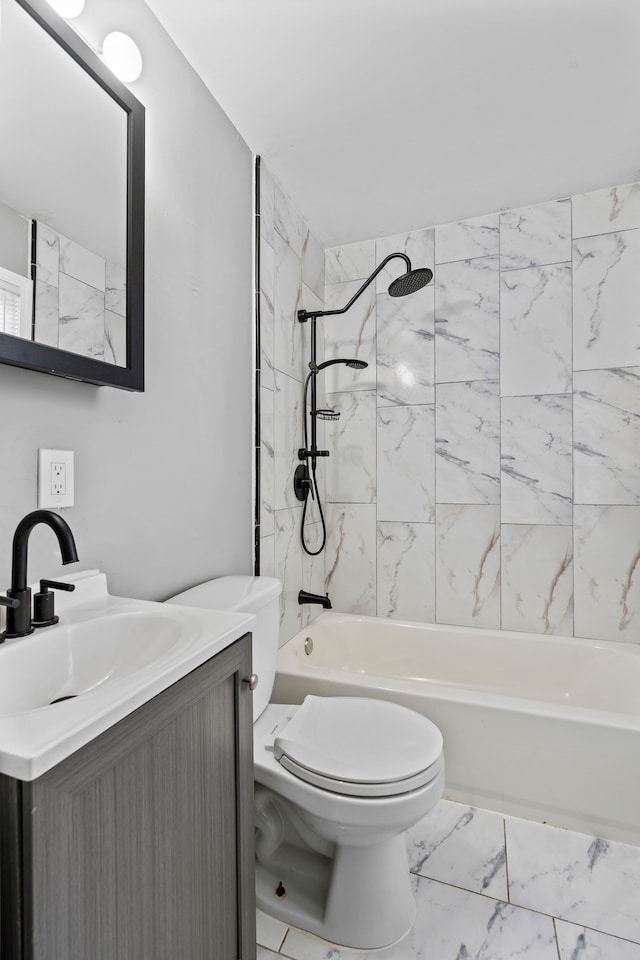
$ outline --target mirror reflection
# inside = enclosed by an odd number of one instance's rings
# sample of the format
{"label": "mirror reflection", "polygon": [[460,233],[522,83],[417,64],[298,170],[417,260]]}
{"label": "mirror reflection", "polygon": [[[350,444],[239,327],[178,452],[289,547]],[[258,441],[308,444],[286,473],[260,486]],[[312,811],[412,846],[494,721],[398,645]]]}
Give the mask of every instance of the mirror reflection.
{"label": "mirror reflection", "polygon": [[127,113],[18,3],[1,0],[0,37],[0,312],[0,332],[121,367],[127,366],[126,289],[127,220]]}

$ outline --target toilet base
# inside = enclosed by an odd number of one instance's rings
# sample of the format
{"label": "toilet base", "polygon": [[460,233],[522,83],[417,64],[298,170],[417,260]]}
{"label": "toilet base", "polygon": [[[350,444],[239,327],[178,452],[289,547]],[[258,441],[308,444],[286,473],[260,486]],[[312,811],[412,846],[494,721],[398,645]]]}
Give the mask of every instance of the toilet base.
{"label": "toilet base", "polygon": [[333,859],[315,851],[283,844],[272,862],[266,864],[256,863],[256,890],[258,907],[269,915],[338,944],[354,948],[373,949],[390,945],[403,937],[412,927],[416,913],[416,904],[411,887],[405,838],[402,834],[371,846],[337,846]]}

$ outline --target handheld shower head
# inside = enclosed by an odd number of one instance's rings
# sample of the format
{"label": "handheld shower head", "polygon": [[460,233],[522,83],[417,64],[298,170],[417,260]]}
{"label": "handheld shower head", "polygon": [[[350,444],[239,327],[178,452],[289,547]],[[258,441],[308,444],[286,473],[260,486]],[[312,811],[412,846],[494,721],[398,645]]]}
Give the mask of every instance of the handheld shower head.
{"label": "handheld shower head", "polygon": [[353,369],[360,370],[364,369],[368,366],[367,362],[354,358],[337,358],[328,360],[312,368],[312,372],[317,372],[330,366],[337,364],[343,364]]}
{"label": "handheld shower head", "polygon": [[414,269],[409,269],[403,274],[391,282],[388,288],[389,295],[393,297],[402,297],[413,293],[425,286],[433,279],[433,272],[428,268],[416,268]]}

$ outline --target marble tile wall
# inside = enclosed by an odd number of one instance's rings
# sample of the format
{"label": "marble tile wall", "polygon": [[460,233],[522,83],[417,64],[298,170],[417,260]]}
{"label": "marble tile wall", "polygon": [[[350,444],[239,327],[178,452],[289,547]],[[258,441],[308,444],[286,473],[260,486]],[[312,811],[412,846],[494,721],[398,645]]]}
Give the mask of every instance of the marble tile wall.
{"label": "marble tile wall", "polygon": [[[401,260],[391,264],[348,315],[323,320],[326,356],[356,356],[370,364],[362,373],[337,367],[327,372],[326,393],[342,419],[327,435],[332,457],[324,465],[330,530],[324,579],[336,609],[390,617],[640,643],[640,285],[640,182],[382,239],[348,244],[325,251],[325,302],[340,307],[388,252],[406,252],[414,264],[434,269],[434,283],[408,298],[392,300],[385,291],[389,280],[403,271]],[[289,341],[281,346],[283,373],[291,377],[296,361]]]}
{"label": "marble tile wall", "polygon": [[39,222],[36,237],[35,324],[35,340],[74,353],[122,366],[126,365],[126,276],[124,270]]}
{"label": "marble tile wall", "polygon": [[[301,216],[273,178],[265,164],[261,162],[260,191],[260,344],[261,352],[259,378],[260,388],[260,573],[280,578],[282,584],[280,641],[284,642],[318,613],[320,608],[298,605],[297,596],[300,588],[319,593],[324,592],[324,555],[310,556],[303,551],[300,536],[303,508],[293,491],[293,475],[298,462],[297,451],[303,444],[303,385],[309,358],[308,328],[297,321],[297,309],[321,309],[324,302],[324,249],[308,229]],[[319,517],[314,503],[309,503],[305,540],[312,550],[319,544]],[[350,404],[355,419],[346,425],[340,440],[347,463],[351,446],[348,434],[359,428],[356,402]],[[319,338],[319,356],[323,357],[323,344]],[[374,462],[368,471],[375,478]]]}

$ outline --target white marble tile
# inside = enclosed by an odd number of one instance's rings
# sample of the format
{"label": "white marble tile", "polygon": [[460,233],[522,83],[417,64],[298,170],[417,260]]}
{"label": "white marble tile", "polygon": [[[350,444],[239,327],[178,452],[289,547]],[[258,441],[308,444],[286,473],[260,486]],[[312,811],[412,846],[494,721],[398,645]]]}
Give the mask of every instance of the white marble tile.
{"label": "white marble tile", "polygon": [[286,195],[278,183],[274,181],[274,194],[275,198],[274,205],[275,212],[274,221],[275,230],[300,259],[302,255],[304,225],[302,218],[294,204]]}
{"label": "white marble tile", "polygon": [[365,281],[375,269],[375,240],[370,240],[346,244],[325,249],[325,284],[331,284],[352,281]]}
{"label": "white marble tile", "polygon": [[[303,551],[302,560],[302,588],[317,594],[325,595],[325,556],[324,551],[312,556]],[[322,546],[322,523],[315,523],[305,528],[305,541],[310,548],[317,550]],[[324,611],[318,604],[307,604],[302,606],[302,615],[303,627],[311,622]]]}
{"label": "white marble tile", "polygon": [[575,505],[574,510],[575,573],[575,635],[595,639],[640,642],[640,579],[638,575],[640,562],[640,506],[595,506]]}
{"label": "white marble tile", "polygon": [[432,404],[434,400],[434,289],[432,284],[411,296],[400,298],[393,298],[383,294],[377,295],[377,393],[379,406],[416,404]]}
{"label": "white marble tile", "polygon": [[563,262],[571,260],[571,200],[558,200],[515,209],[500,213],[500,250],[502,270],[514,269]]}
{"label": "white marble tile", "polygon": [[[324,371],[325,388],[327,393],[358,390],[376,390],[376,299],[372,284],[345,314],[321,319],[318,323],[322,325],[325,341],[325,359],[342,358],[356,358],[367,363],[369,368],[362,370],[355,370],[342,365],[333,366]],[[358,289],[358,282],[332,284],[325,287],[325,309],[342,309]]]}
{"label": "white marble tile", "polygon": [[435,526],[431,523],[394,522],[377,522],[377,616],[386,618],[430,622],[435,621]]}
{"label": "white marble tile", "polygon": [[122,317],[126,317],[126,271],[122,268],[106,260],[105,267],[105,309]]}
{"label": "white marble tile", "polygon": [[435,487],[434,442],[434,408],[430,405],[401,407],[382,407],[377,410],[377,490],[378,520],[397,520],[429,523],[434,521]]}
{"label": "white marble tile", "polygon": [[123,367],[127,365],[127,325],[125,316],[105,310],[104,345],[104,354],[103,359],[107,362]]}
{"label": "white marble tile", "polygon": [[571,266],[562,264],[507,272],[501,276],[501,380],[503,396],[551,393],[565,393],[571,390],[572,337],[571,332]]}
{"label": "white marble tile", "polygon": [[268,915],[260,910],[256,910],[256,938],[258,946],[277,951],[282,944],[288,928],[286,924]]}
{"label": "white marble tile", "polygon": [[376,502],[376,393],[359,391],[350,393],[326,394],[327,407],[341,414],[338,420],[325,422],[326,441],[330,454],[326,461],[327,498],[334,502]]}
{"label": "white marble tile", "polygon": [[52,285],[37,278],[35,284],[35,327],[34,336],[35,342],[52,346],[58,347],[59,331],[59,290],[56,276],[56,284]]}
{"label": "white marble tile", "polygon": [[455,381],[498,378],[500,362],[500,278],[498,257],[481,257],[439,265],[437,270],[435,287],[436,379],[439,383]]}
{"label": "white marble tile", "polygon": [[640,473],[638,469],[637,451],[640,447],[640,367],[576,372],[574,378],[575,502],[595,504],[640,504]]}
{"label": "white marble tile", "polygon": [[282,593],[280,597],[280,645],[289,639],[302,628],[302,608],[298,601],[298,593],[302,586],[302,549],[300,539],[300,527],[302,516],[302,507],[290,509],[277,510],[274,515],[275,542],[274,547],[274,576],[282,582]]}
{"label": "white marble tile", "polygon": [[60,237],[58,233],[42,222],[37,221],[36,243],[37,280],[57,288],[60,268],[59,259],[59,245]]}
{"label": "white marble tile", "polygon": [[501,489],[502,522],[517,524],[572,524],[573,473],[572,468],[572,398],[568,395],[504,397],[501,404]]}
{"label": "white marble tile", "polygon": [[418,916],[411,931],[396,944],[376,951],[360,951],[336,946],[292,928],[288,932],[281,952],[294,960],[515,960],[557,960],[553,922],[550,917],[542,916],[481,895],[415,876],[413,882],[418,908]]}
{"label": "white marble tile", "polygon": [[573,555],[572,528],[565,526],[503,524],[501,532],[501,569],[502,629],[552,635],[571,636],[573,632]]}
{"label": "white marble tile", "polygon": [[277,960],[282,955],[265,948],[258,944],[257,947],[256,960]]}
{"label": "white marble tile", "polygon": [[437,502],[450,503],[475,503],[496,504],[500,502],[500,409],[499,386],[498,381],[473,381],[437,385],[435,412],[436,494]]}
{"label": "white marble tile", "polygon": [[436,618],[438,622],[479,627],[494,628],[500,626],[500,507],[492,505],[456,505],[438,504],[436,510]]}
{"label": "white marble tile", "polygon": [[410,869],[413,873],[505,901],[508,897],[507,886],[505,842],[503,817],[498,814],[442,799],[435,808],[406,833]]}
{"label": "white marble tile", "polygon": [[60,235],[59,249],[60,255],[60,272],[65,274],[99,290],[104,293],[106,288],[106,261],[74,241]]}
{"label": "white marble tile", "polygon": [[324,298],[325,275],[324,249],[316,238],[310,231],[307,226],[303,225],[302,258],[302,276],[303,282],[308,285],[319,298]]}
{"label": "white marble tile", "polygon": [[274,375],[274,412],[273,435],[274,475],[274,510],[299,506],[301,502],[296,499],[293,484],[294,472],[299,463],[298,452],[303,440],[302,386],[300,382],[275,370]]}
{"label": "white marble tile", "polygon": [[[383,238],[376,240],[376,265],[380,265],[385,258],[391,254],[397,252],[402,253],[409,257],[413,269],[422,268],[434,269],[434,228],[426,228]],[[377,275],[375,283],[377,293],[385,293],[391,281],[406,272],[406,263],[399,258],[391,261],[388,266]]]}
{"label": "white marble tile", "polygon": [[326,516],[328,535],[325,559],[325,588],[331,598],[334,609],[343,612],[376,615],[376,508],[374,504],[326,504]]}
{"label": "white marble tile", "polygon": [[58,342],[60,349],[102,360],[104,349],[104,293],[73,278],[61,273],[59,279],[59,299],[60,325]]}
{"label": "white marble tile", "polygon": [[584,835],[532,822],[506,818],[506,831],[510,898],[512,903],[617,936],[640,942],[640,852],[637,847]]}
{"label": "white marble tile", "polygon": [[606,935],[590,929],[565,922],[557,919],[555,923],[559,954],[559,960],[640,960],[640,944]]}
{"label": "white marble tile", "polygon": [[269,244],[273,246],[274,240],[273,235],[274,231],[275,211],[275,187],[272,175],[261,159],[260,168],[260,231],[261,235]]}
{"label": "white marble tile", "polygon": [[572,198],[573,220],[573,238],[578,238],[636,228],[640,228],[640,181],[624,185],[577,195]]}
{"label": "white marble tile", "polygon": [[[260,575],[264,576],[275,577],[275,535],[271,535],[260,539]],[[279,641],[283,642],[282,637]]]}
{"label": "white marble tile", "polygon": [[274,263],[274,368],[300,380],[302,376],[302,327],[297,318],[297,311],[302,308],[301,260],[276,232],[275,236]]}
{"label": "white marble tile", "polygon": [[500,244],[500,232],[499,213],[449,223],[435,227],[435,260],[437,264],[470,259],[478,257],[488,257],[498,255]]}
{"label": "white marble tile", "polygon": [[637,305],[640,301],[640,229],[575,240],[573,246],[573,278],[574,370],[593,369],[640,364],[640,341],[637,322]]}
{"label": "white marble tile", "polygon": [[274,396],[274,392],[261,386],[260,394],[260,536],[264,537],[274,533],[275,481]]}
{"label": "white marble tile", "polygon": [[273,248],[263,239],[261,239],[260,254],[260,339],[261,361],[261,385],[273,390],[274,346],[274,308],[275,264]]}

